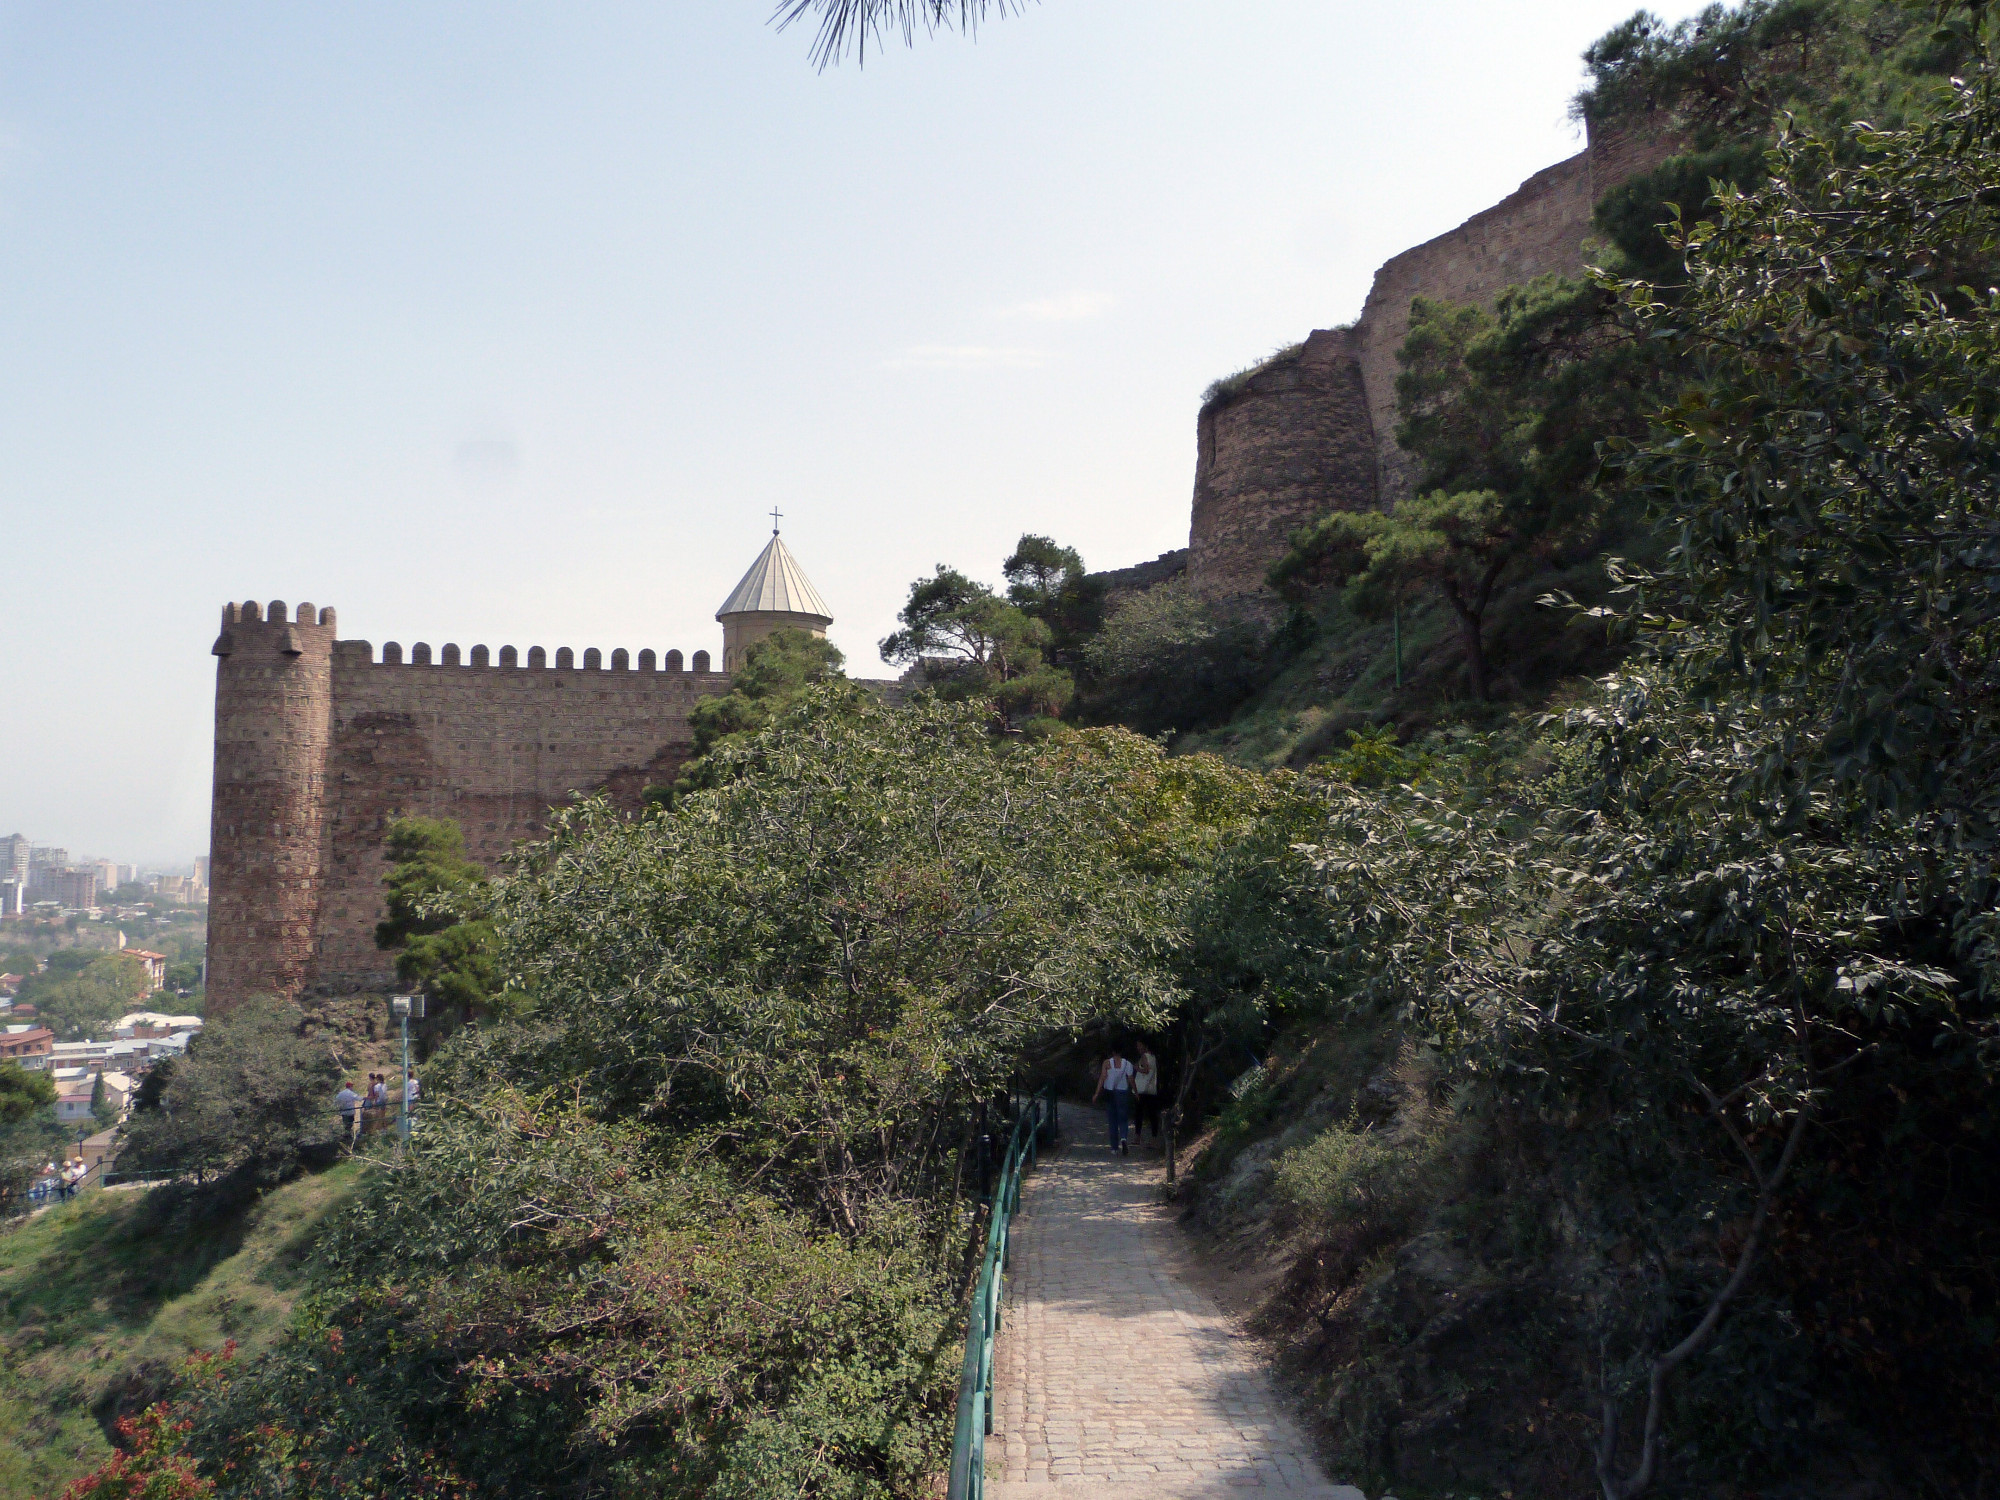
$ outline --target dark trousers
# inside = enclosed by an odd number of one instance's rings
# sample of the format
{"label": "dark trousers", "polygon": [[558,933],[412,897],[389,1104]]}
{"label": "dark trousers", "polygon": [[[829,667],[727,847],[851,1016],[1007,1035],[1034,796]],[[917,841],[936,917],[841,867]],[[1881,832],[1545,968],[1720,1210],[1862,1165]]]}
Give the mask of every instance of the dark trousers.
{"label": "dark trousers", "polygon": [[1149,1126],[1155,1139],[1161,1138],[1162,1099],[1157,1093],[1143,1093],[1134,1095],[1135,1124],[1133,1130],[1134,1139],[1141,1139]]}
{"label": "dark trousers", "polygon": [[1109,1143],[1112,1150],[1118,1150],[1126,1135],[1130,1095],[1127,1090],[1112,1090],[1106,1096]]}

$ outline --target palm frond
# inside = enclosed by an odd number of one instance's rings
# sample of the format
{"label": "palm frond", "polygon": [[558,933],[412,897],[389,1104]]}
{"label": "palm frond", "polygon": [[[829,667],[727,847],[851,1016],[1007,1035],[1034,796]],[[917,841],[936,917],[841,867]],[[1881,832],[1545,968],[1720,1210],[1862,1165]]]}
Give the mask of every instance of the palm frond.
{"label": "palm frond", "polygon": [[913,45],[919,28],[927,36],[942,30],[959,30],[971,36],[989,13],[1001,17],[1022,12],[1029,0],[780,0],[771,20],[781,31],[808,17],[816,18],[817,30],[811,54],[814,65],[822,70],[852,52],[858,64],[863,64],[870,44],[880,47],[885,37],[899,34],[905,46]]}

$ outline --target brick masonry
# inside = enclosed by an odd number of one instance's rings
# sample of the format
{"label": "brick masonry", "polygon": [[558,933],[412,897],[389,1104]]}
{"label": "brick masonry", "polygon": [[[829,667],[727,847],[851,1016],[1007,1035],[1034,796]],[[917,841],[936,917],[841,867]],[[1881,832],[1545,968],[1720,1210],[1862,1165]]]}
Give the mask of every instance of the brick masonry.
{"label": "brick masonry", "polygon": [[393,981],[393,957],[375,948],[372,931],[382,909],[383,843],[390,820],[403,814],[453,818],[465,832],[470,857],[493,870],[516,843],[543,835],[549,812],[580,792],[607,791],[618,805],[635,809],[645,786],[669,780],[692,752],[691,711],[702,697],[728,691],[730,681],[697,652],[688,671],[675,651],[657,666],[653,653],[586,653],[581,668],[562,650],[551,668],[538,648],[519,666],[516,652],[445,646],[434,665],[429,647],[384,646],[380,661],[367,641],[336,641],[334,611],[274,603],[226,606],[218,641],[208,1000],[217,1014],[246,996],[383,988]]}
{"label": "brick masonry", "polygon": [[1673,131],[1658,127],[1593,139],[1584,151],[1531,177],[1515,193],[1449,232],[1400,254],[1378,269],[1358,323],[1350,330],[1316,330],[1298,354],[1272,361],[1233,396],[1205,405],[1198,419],[1198,453],[1191,519],[1189,577],[1204,593],[1254,597],[1295,529],[1325,510],[1387,507],[1410,493],[1414,477],[1408,455],[1395,444],[1397,353],[1407,333],[1411,301],[1418,296],[1488,304],[1502,289],[1543,275],[1579,271],[1587,263],[1593,206],[1607,190],[1665,160],[1678,146]]}

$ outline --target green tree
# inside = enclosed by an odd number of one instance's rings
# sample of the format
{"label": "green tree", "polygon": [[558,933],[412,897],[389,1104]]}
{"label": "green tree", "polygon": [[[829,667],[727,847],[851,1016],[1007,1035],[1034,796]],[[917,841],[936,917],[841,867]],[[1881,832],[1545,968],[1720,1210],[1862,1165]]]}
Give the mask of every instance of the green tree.
{"label": "green tree", "polygon": [[992,702],[1009,728],[1029,718],[1059,714],[1075,693],[1070,674],[1048,664],[1044,654],[1055,638],[1049,624],[997,595],[991,588],[939,563],[933,576],[915,581],[899,617],[905,626],[879,643],[882,659],[897,664],[923,663],[931,685],[946,696],[983,698]]}
{"label": "green tree", "polygon": [[341,1079],[341,1069],[325,1045],[301,1036],[304,1014],[290,1002],[256,996],[240,1002],[191,1039],[185,1056],[161,1060],[143,1081],[128,1122],[127,1144],[120,1156],[120,1169],[172,1174],[216,1191],[250,1191],[278,1183],[340,1139],[340,1126],[333,1100]]}
{"label": "green tree", "polygon": [[392,865],[383,880],[388,890],[385,917],[376,927],[377,947],[396,950],[398,982],[422,991],[438,1010],[434,1032],[485,1011],[514,1012],[524,1001],[504,986],[491,925],[481,914],[488,883],[482,869],[466,858],[463,832],[454,820],[402,817],[391,824],[385,848]]}
{"label": "green tree", "polygon": [[93,1119],[100,1129],[105,1129],[117,1124],[120,1111],[110,1101],[103,1074],[100,1070],[94,1077],[89,1107]]}
{"label": "green tree", "polygon": [[50,953],[43,971],[24,981],[17,999],[35,1005],[39,1019],[64,1040],[103,1034],[118,1017],[133,1009],[151,990],[145,967],[138,959],[121,953],[71,948]]}
{"label": "green tree", "polygon": [[32,1184],[44,1163],[57,1153],[65,1137],[55,1115],[56,1090],[52,1079],[46,1071],[26,1069],[11,1059],[0,1061],[0,1205],[16,1198]]}
{"label": "green tree", "polygon": [[727,737],[745,735],[761,728],[812,685],[844,680],[844,655],[829,640],[795,628],[783,628],[749,645],[740,668],[732,675],[730,693],[700,700],[691,714],[696,754],[704,754]]}
{"label": "green tree", "polygon": [[1081,711],[1086,721],[1119,723],[1145,735],[1192,731],[1220,721],[1269,679],[1278,646],[1267,626],[1253,613],[1232,602],[1207,599],[1180,579],[1127,595],[1114,605],[1105,624],[1081,649],[1087,684]]}
{"label": "green tree", "polygon": [[1089,575],[1078,552],[1041,535],[1024,534],[1001,567],[1008,582],[1007,601],[1049,627],[1048,657],[1056,665],[1071,672],[1080,664],[1082,647],[1102,625],[1105,590],[1103,584]]}

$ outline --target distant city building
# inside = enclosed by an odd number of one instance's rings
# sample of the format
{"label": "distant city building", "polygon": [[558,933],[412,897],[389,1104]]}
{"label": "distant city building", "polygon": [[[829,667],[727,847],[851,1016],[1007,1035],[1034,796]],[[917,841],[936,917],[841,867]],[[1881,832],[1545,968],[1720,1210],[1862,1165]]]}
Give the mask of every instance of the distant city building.
{"label": "distant city building", "polygon": [[175,875],[162,875],[154,878],[152,885],[157,894],[164,899],[174,901],[185,901],[189,899],[189,891],[190,881],[188,877]]}
{"label": "distant city building", "polygon": [[25,879],[10,877],[0,878],[0,917],[17,917],[25,914],[27,886]]}
{"label": "distant city building", "polygon": [[205,894],[210,882],[210,856],[204,855],[196,856],[193,862],[194,878],[198,885]]}
{"label": "distant city building", "polygon": [[53,1033],[48,1028],[29,1024],[9,1024],[0,1034],[0,1059],[9,1059],[28,1069],[41,1070],[49,1067],[54,1042]]}
{"label": "distant city building", "polygon": [[97,877],[100,890],[106,892],[114,891],[120,883],[119,874],[119,867],[115,862],[99,860],[90,865]]}
{"label": "distant city building", "polygon": [[168,960],[166,955],[142,949],[126,948],[125,955],[139,959],[144,964],[149,982],[155,991],[166,987],[166,972]]}
{"label": "distant city building", "polygon": [[29,866],[31,877],[36,868],[63,868],[69,866],[70,862],[69,852],[65,849],[51,846],[32,846],[30,850]]}
{"label": "distant city building", "polygon": [[96,906],[99,887],[96,869],[61,868],[50,873],[46,887],[51,893],[50,897],[66,909],[85,910]]}
{"label": "distant city building", "polygon": [[17,833],[0,839],[0,880],[12,880],[25,884],[28,880],[32,847],[31,841],[24,835]]}
{"label": "distant city building", "polygon": [[111,1033],[115,1039],[148,1039],[170,1036],[176,1033],[199,1031],[203,1025],[203,1018],[191,1015],[175,1015],[150,1011],[127,1013],[112,1024]]}

